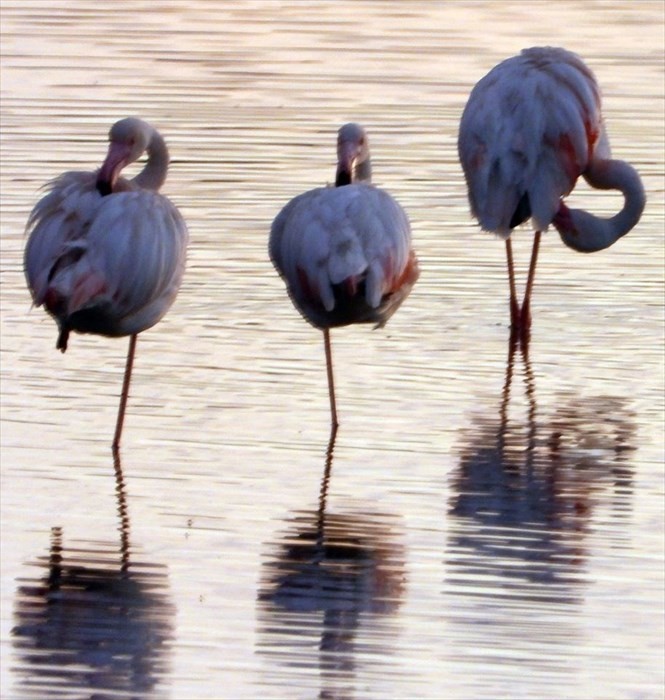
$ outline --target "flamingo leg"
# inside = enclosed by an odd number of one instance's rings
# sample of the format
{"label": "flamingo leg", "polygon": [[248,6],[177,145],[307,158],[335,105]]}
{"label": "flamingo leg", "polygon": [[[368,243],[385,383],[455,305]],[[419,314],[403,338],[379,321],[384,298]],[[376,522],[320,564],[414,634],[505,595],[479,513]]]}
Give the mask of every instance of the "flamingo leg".
{"label": "flamingo leg", "polygon": [[520,324],[520,308],[517,298],[515,281],[514,266],[513,261],[512,246],[510,238],[505,240],[508,274],[509,278],[510,298],[511,331],[511,335],[516,332]]}
{"label": "flamingo leg", "polygon": [[535,231],[534,239],[524,299],[522,305],[520,316],[520,331],[522,339],[526,345],[528,343],[531,323],[530,304],[531,294],[535,277],[535,273],[541,237],[541,231]]}
{"label": "flamingo leg", "polygon": [[329,331],[327,328],[323,329],[328,381],[330,403],[331,415],[331,422],[333,438],[339,424],[337,417],[332,361],[332,355]]}
{"label": "flamingo leg", "polygon": [[129,346],[128,351],[122,389],[115,432],[112,446],[114,451],[118,450],[123,427],[124,417],[126,407],[129,393],[129,389],[137,339],[137,335],[135,334],[130,336]]}
{"label": "flamingo leg", "polygon": [[500,411],[500,424],[497,436],[497,445],[502,463],[504,458],[506,439],[508,432],[508,412],[510,401],[510,394],[512,381],[514,370],[514,361],[518,340],[517,336],[511,332],[506,368],[506,372],[502,394],[502,399]]}

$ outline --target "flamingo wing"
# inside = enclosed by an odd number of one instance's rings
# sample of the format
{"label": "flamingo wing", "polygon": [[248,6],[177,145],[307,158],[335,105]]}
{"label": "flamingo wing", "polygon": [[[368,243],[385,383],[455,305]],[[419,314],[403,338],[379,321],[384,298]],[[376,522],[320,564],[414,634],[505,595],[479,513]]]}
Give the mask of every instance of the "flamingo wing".
{"label": "flamingo wing", "polygon": [[563,49],[534,47],[502,62],[487,74],[472,90],[461,120],[458,144],[459,154],[467,181],[472,212],[484,229],[508,237],[512,228],[531,216],[537,229],[544,230],[550,224],[560,205],[560,199],[571,191],[579,175],[584,172],[594,151],[602,150],[609,157],[609,148],[601,118],[599,89],[592,73],[576,55]]}
{"label": "flamingo wing", "polygon": [[102,201],[101,197],[95,188],[95,177],[93,173],[83,172],[68,172],[63,174],[47,186],[47,194],[34,206],[25,230],[28,237],[24,255],[24,269],[29,288],[36,306],[40,306],[44,301],[52,275],[54,266],[59,259],[84,239]]}
{"label": "flamingo wing", "polygon": [[174,301],[184,273],[188,232],[184,220],[176,207],[165,196],[145,190],[118,193],[105,198],[88,232],[86,257],[80,264],[78,284],[83,285],[86,279],[91,280],[90,288],[91,295],[81,294],[71,311],[90,305],[107,304],[115,319],[115,334],[121,335],[138,333],[158,322]]}

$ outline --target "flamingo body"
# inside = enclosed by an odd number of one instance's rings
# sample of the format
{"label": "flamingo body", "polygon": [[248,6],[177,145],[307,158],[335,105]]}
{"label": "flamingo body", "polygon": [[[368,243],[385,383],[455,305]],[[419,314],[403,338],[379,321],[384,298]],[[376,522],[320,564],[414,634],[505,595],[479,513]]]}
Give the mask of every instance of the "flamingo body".
{"label": "flamingo body", "polygon": [[[71,331],[109,336],[132,336],[125,380],[128,386],[135,336],[158,322],[171,306],[176,296],[184,273],[188,232],[185,222],[175,205],[157,191],[164,181],[168,164],[168,152],[162,138],[155,129],[141,120],[130,118],[116,123],[111,130],[109,152],[101,168],[95,172],[66,172],[49,184],[47,194],[36,204],[28,220],[24,265],[25,276],[35,306],[43,306],[60,327],[57,348],[65,352]],[[141,156],[147,149],[148,161],[140,174],[131,180],[120,177],[121,169]]]}
{"label": "flamingo body", "polygon": [[147,190],[122,191],[102,197],[96,189],[94,173],[65,173],[54,182],[51,191],[36,206],[29,220],[30,235],[25,251],[25,271],[35,306],[43,305],[56,320],[64,337],[71,331],[109,336],[122,336],[136,334],[156,324],[171,306],[177,294],[184,270],[188,235],[184,220],[176,208],[166,197]]}
{"label": "flamingo body", "polygon": [[270,256],[285,281],[294,304],[307,320],[320,329],[359,323],[373,323],[378,327],[383,326],[409,293],[418,276],[417,263],[410,244],[410,228],[407,216],[401,206],[386,192],[367,184],[350,184],[345,186],[317,188],[296,197],[284,207],[273,223],[270,241]]}
{"label": "flamingo body", "polygon": [[335,187],[316,188],[293,198],[278,214],[271,227],[269,251],[273,263],[285,282],[292,301],[305,319],[324,332],[333,432],[337,429],[337,424],[329,333],[330,328],[358,323],[374,323],[376,328],[383,326],[408,295],[419,276],[418,263],[412,247],[409,220],[402,207],[386,192],[371,185],[371,169],[367,136],[360,125],[351,123],[342,127],[338,134],[338,163]]}
{"label": "flamingo body", "polygon": [[[562,48],[533,47],[496,65],[472,90],[461,119],[458,141],[458,153],[465,175],[471,212],[484,230],[497,234],[506,240],[511,290],[511,309],[514,325],[520,323],[518,306],[515,295],[509,236],[514,228],[531,218],[536,234],[524,303],[526,310],[523,325],[529,326],[528,306],[541,233],[553,224],[566,245],[580,252],[594,252],[608,247],[633,228],[639,220],[645,205],[644,190],[638,174],[628,163],[611,159],[609,142],[602,117],[600,89],[592,72],[577,55]],[[592,186],[599,189],[620,189],[624,196],[624,206],[615,216],[605,219],[581,210],[571,209],[562,201],[573,189],[580,175]]]}
{"label": "flamingo body", "polygon": [[559,208],[561,198],[571,192],[577,179],[587,168],[592,157],[609,158],[609,146],[602,121],[600,93],[593,74],[575,54],[562,49],[546,47],[529,49],[498,64],[473,88],[462,116],[458,141],[459,155],[467,181],[471,210],[483,229],[507,238],[516,226],[531,217],[536,230],[547,230]]}

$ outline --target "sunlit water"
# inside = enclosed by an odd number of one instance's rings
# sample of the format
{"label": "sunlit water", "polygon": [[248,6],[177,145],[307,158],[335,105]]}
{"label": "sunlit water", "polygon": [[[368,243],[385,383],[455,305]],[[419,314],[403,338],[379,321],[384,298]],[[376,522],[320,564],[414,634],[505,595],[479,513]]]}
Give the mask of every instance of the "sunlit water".
{"label": "sunlit water", "polygon": [[[2,630],[2,698],[444,698],[661,699],[663,694],[663,6],[657,2],[465,3],[395,2],[34,2],[2,3]],[[533,44],[565,45],[585,56],[603,86],[607,125],[615,156],[630,161],[642,175],[649,201],[641,223],[610,250],[590,256],[575,254],[550,233],[544,239],[534,295],[534,330],[529,356],[509,353],[504,248],[472,223],[455,148],[459,117],[470,88],[495,62]],[[23,227],[42,184],[65,169],[92,169],[100,163],[110,123],[132,113],[156,124],[167,138],[173,160],[165,191],[181,208],[192,232],[188,271],[177,302],[163,322],[140,337],[120,465],[109,451],[127,341],[75,336],[66,355],[55,352],[56,326],[41,310],[31,310],[22,274]],[[328,445],[328,403],[321,336],[297,315],[266,255],[269,222],[289,197],[333,178],[335,129],[348,119],[362,122],[370,133],[376,182],[393,192],[410,215],[423,274],[411,296],[383,331],[354,327],[333,332],[341,428],[332,452]],[[620,207],[620,198],[580,187],[574,201],[605,216]],[[532,241],[526,230],[516,232],[514,246],[522,280]]]}

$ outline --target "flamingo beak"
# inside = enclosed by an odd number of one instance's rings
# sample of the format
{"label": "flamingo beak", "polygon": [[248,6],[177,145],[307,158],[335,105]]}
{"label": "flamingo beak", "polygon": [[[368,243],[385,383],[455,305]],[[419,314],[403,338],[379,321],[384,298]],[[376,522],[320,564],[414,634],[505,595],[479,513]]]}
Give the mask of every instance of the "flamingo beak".
{"label": "flamingo beak", "polygon": [[561,202],[558,210],[553,218],[552,223],[559,232],[560,234],[569,235],[576,237],[578,233],[574,226],[570,209],[562,202]]}
{"label": "flamingo beak", "polygon": [[351,142],[343,142],[338,144],[338,160],[336,182],[337,186],[349,184],[353,181],[353,171],[356,160],[358,156],[358,150],[357,145]]}
{"label": "flamingo beak", "polygon": [[338,150],[338,164],[350,172],[358,155],[358,148],[356,144],[352,142],[344,142],[339,145]]}
{"label": "flamingo beak", "polygon": [[129,159],[131,150],[129,145],[121,143],[111,142],[106,158],[99,170],[97,175],[96,188],[103,197],[113,192],[119,175],[121,171],[130,161]]}

